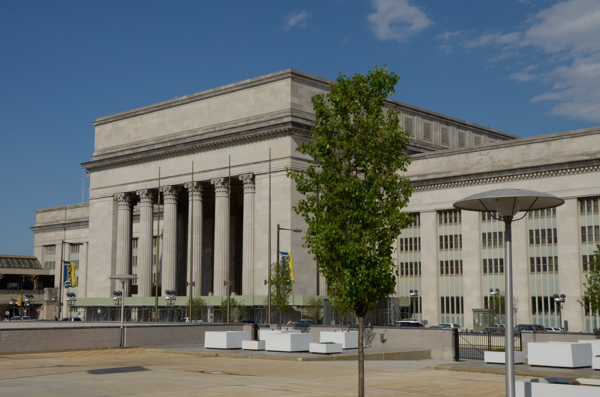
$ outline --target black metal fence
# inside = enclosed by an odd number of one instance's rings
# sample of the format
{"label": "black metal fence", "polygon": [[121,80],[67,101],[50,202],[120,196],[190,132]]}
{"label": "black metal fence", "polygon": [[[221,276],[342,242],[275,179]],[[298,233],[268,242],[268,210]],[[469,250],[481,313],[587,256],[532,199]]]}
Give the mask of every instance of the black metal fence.
{"label": "black metal fence", "polygon": [[[462,332],[456,327],[453,331],[453,339],[454,361],[465,360],[484,360],[484,351],[493,351],[499,349],[505,349],[505,337],[504,333],[476,333]],[[515,333],[513,342],[514,346],[514,351],[522,351],[522,341],[520,333]]]}

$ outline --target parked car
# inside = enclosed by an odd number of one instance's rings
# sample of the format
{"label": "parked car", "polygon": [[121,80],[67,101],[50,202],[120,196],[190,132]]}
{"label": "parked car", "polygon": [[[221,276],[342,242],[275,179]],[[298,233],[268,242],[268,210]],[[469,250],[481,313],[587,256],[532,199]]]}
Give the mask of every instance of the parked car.
{"label": "parked car", "polygon": [[308,319],[302,319],[300,320],[299,320],[292,322],[292,325],[297,326],[311,326],[312,324],[312,320]]}
{"label": "parked car", "polygon": [[564,330],[558,327],[545,327],[545,330],[548,332],[564,332]]}
{"label": "parked car", "polygon": [[450,323],[441,323],[438,325],[442,328],[449,328],[451,329],[456,328],[460,329],[462,327],[458,324]]}
{"label": "parked car", "polygon": [[9,320],[12,321],[19,321],[23,320],[20,318],[22,317],[14,316]]}
{"label": "parked car", "polygon": [[68,318],[64,318],[60,321],[82,321],[82,319],[78,317],[74,318],[70,317]]}
{"label": "parked car", "polygon": [[486,333],[494,333],[503,332],[504,330],[503,328],[497,327],[486,327],[481,331],[479,332],[483,334]]}
{"label": "parked car", "polygon": [[397,321],[396,326],[401,327],[405,327],[422,328],[423,326],[423,324],[417,321],[411,320],[400,320],[402,321]]}
{"label": "parked car", "polygon": [[544,326],[537,324],[519,324],[514,328],[514,332],[543,332],[543,333],[547,332]]}

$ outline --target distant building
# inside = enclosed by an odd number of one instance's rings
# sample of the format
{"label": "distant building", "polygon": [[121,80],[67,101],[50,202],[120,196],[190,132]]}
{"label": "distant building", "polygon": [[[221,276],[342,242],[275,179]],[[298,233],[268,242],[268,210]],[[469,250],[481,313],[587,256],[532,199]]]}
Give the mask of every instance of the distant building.
{"label": "distant building", "polygon": [[[286,70],[95,120],[95,149],[90,161],[81,165],[91,173],[90,203],[36,210],[35,255],[59,282],[61,260],[75,261],[78,286],[70,290],[77,295],[77,306],[92,318],[102,306],[112,305],[113,291],[121,288],[107,277],[123,273],[138,275],[138,280],[126,288],[127,304],[139,321],[150,318],[154,300],[153,276],[158,262],[160,305],[164,305],[165,290],[176,290],[178,304],[184,304],[188,293],[189,266],[193,267],[194,296],[202,295],[216,306],[227,293],[228,274],[230,291],[248,306],[262,306],[267,290],[269,212],[271,216],[271,262],[276,261],[277,226],[306,229],[302,219],[290,209],[300,196],[285,174],[286,168],[305,169],[310,160],[295,149],[309,139],[313,116],[311,96],[328,90],[329,81],[294,70]],[[558,314],[549,297],[556,292],[568,295],[563,318],[569,321],[571,330],[591,329],[590,317],[578,304],[587,258],[597,237],[599,185],[594,182],[598,175],[600,128],[524,139],[389,99],[385,107],[401,109],[401,125],[410,135],[409,152],[414,156],[407,175],[416,189],[407,210],[415,215],[415,223],[399,237],[396,254],[399,267],[398,292],[389,305],[383,301],[377,316],[382,323],[414,314],[430,323],[455,322],[472,329],[472,309],[486,307],[490,288],[503,288],[502,224],[477,214],[453,211],[451,203],[476,192],[507,187],[531,188],[566,198],[566,205],[544,214],[536,213],[514,225],[515,295],[519,298],[517,320],[557,325]],[[307,250],[302,247],[302,233],[280,232],[280,250],[292,252],[296,276],[293,305],[302,306],[306,296],[326,295],[326,286]],[[271,171],[271,205],[269,209],[269,167]],[[418,290],[418,297],[410,298],[410,290]],[[157,236],[162,243],[157,253]]]}

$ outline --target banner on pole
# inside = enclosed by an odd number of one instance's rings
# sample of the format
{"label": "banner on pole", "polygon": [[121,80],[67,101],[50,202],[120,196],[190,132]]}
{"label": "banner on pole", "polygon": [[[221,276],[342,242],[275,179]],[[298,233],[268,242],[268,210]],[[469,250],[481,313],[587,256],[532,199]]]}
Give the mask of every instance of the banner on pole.
{"label": "banner on pole", "polygon": [[72,288],[77,286],[77,279],[75,275],[75,265],[73,261],[64,261],[64,287],[67,288]]}
{"label": "banner on pole", "polygon": [[295,275],[294,270],[292,253],[285,252],[281,252],[282,266],[284,270],[288,272],[290,281],[291,284],[295,284]]}

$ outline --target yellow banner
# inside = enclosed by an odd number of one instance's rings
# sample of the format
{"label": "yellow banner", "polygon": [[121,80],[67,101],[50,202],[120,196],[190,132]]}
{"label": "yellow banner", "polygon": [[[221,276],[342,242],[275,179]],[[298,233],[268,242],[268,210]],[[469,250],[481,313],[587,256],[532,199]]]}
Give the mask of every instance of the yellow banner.
{"label": "yellow banner", "polygon": [[291,284],[295,284],[295,276],[293,262],[292,253],[285,252],[281,252],[282,258],[282,266],[284,270],[288,270]]}

